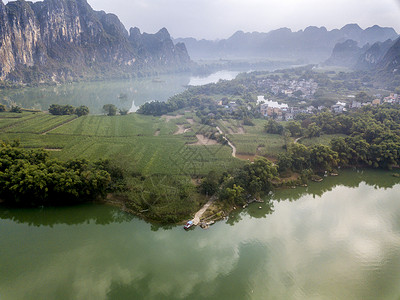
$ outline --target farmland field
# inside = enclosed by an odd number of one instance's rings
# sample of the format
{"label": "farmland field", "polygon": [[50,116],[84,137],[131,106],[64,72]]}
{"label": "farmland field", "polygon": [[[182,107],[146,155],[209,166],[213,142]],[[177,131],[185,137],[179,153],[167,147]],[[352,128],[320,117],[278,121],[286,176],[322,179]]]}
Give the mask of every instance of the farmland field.
{"label": "farmland field", "polygon": [[319,137],[307,138],[303,138],[298,142],[308,147],[321,144],[324,145],[329,145],[331,140],[335,138],[342,137],[346,137],[346,135],[342,134],[324,134]]}
{"label": "farmland field", "polygon": [[275,157],[280,153],[284,151],[283,147],[285,144],[283,137],[280,135],[270,134],[264,133],[264,125],[266,121],[256,119],[252,120],[255,126],[248,126],[242,125],[242,122],[238,120],[229,119],[227,120],[218,121],[218,125],[225,134],[226,132],[228,139],[235,145],[238,154],[247,155],[265,155],[269,157]]}
{"label": "farmland field", "polygon": [[[225,170],[242,164],[243,162],[232,157],[230,148],[219,144],[206,146],[200,145],[189,145],[197,141],[194,132],[208,130],[210,129],[197,123],[192,115],[172,116],[168,118],[160,118],[135,114],[130,114],[126,116],[115,116],[111,117],[91,115],[78,118],[74,116],[54,116],[43,113],[27,113],[21,114],[0,113],[0,121],[5,121],[0,129],[0,139],[6,141],[19,140],[22,147],[47,149],[52,157],[64,160],[79,158],[93,160],[109,158],[121,161],[132,171],[147,175],[154,174],[165,174],[199,176],[207,174],[211,170]],[[178,130],[177,124],[182,124],[188,131],[181,134],[175,134]]]}

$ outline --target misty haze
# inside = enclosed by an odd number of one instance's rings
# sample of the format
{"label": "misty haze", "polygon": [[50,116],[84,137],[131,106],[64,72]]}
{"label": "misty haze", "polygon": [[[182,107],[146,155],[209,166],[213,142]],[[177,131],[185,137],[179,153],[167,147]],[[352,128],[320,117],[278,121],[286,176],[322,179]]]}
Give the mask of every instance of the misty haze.
{"label": "misty haze", "polygon": [[0,234],[2,254],[0,260],[0,299],[312,299],[399,299],[400,255],[400,79],[400,3],[394,0],[348,1],[286,0],[278,2],[255,0],[244,1],[140,0],[126,1],[84,0],[0,1]]}

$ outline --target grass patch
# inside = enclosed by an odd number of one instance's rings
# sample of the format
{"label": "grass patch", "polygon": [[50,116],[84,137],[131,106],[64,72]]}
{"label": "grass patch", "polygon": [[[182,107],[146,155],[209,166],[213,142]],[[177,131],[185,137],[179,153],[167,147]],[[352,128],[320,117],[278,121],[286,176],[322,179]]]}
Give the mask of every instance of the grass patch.
{"label": "grass patch", "polygon": [[324,145],[329,145],[331,140],[335,138],[342,137],[346,137],[346,135],[342,134],[324,134],[319,137],[307,138],[303,138],[298,142],[308,147],[321,144]]}

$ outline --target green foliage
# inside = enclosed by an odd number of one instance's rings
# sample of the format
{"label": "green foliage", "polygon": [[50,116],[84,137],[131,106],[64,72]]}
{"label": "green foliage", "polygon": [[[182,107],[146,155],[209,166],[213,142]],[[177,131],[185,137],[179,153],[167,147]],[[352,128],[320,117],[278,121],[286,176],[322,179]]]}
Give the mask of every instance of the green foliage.
{"label": "green foliage", "polygon": [[292,156],[288,153],[282,153],[278,155],[278,161],[277,163],[279,172],[282,173],[292,169],[293,161]]}
{"label": "green foliage", "polygon": [[110,174],[103,170],[100,170],[93,165],[84,160],[79,160],[64,162],[49,159],[48,154],[43,150],[27,150],[3,143],[0,149],[0,180],[2,183],[0,190],[0,197],[6,203],[10,205],[24,206],[55,205],[73,204],[94,199],[105,196],[108,186],[111,181]]}
{"label": "green foliage", "polygon": [[265,125],[264,129],[266,133],[275,134],[282,134],[282,133],[284,129],[283,125],[276,121],[272,119],[270,119]]}
{"label": "green foliage", "polygon": [[201,204],[194,186],[190,183],[190,179],[177,176],[167,176],[159,175],[145,176],[141,176],[128,177],[127,191],[122,194],[127,198],[124,202],[125,207],[129,210],[136,212],[148,219],[164,223],[175,223],[183,220],[189,218],[194,211],[196,211]]}
{"label": "green foliage", "polygon": [[127,109],[120,109],[119,111],[120,115],[127,115],[129,112],[129,110]]}
{"label": "green foliage", "polygon": [[[300,171],[311,167],[310,160],[310,153],[309,149],[305,146],[301,144],[291,144],[288,149],[288,153],[291,157],[292,165],[292,169],[296,171]],[[278,164],[279,166],[279,161]]]}
{"label": "green foliage", "polygon": [[103,112],[109,116],[115,116],[117,112],[117,107],[115,105],[111,104],[105,104],[103,107]]}
{"label": "green foliage", "polygon": [[205,178],[204,177],[200,185],[200,189],[201,193],[205,194],[210,196],[215,194],[218,190],[219,186],[219,177],[218,177],[216,172],[211,170]]}
{"label": "green foliage", "polygon": [[362,91],[357,94],[356,93],[355,100],[362,103],[368,102],[373,100],[373,97],[367,94],[366,92]]}
{"label": "green foliage", "polygon": [[75,114],[75,109],[73,106],[69,105],[65,105],[51,104],[48,110],[50,114],[55,115],[71,115]]}
{"label": "green foliage", "polygon": [[337,166],[338,162],[338,153],[334,151],[329,147],[324,145],[319,145],[312,147],[310,150],[310,159],[311,167],[315,170],[320,170],[322,171],[329,170]]}
{"label": "green foliage", "polygon": [[244,204],[244,203],[248,197],[259,197],[263,194],[268,194],[272,189],[272,181],[277,175],[277,168],[271,162],[264,158],[255,159],[254,163],[249,163],[238,169],[230,176],[225,176],[220,195],[220,199],[227,201],[231,204]]}
{"label": "green foliage", "polygon": [[297,121],[290,121],[286,123],[286,127],[285,127],[290,133],[292,137],[299,137],[303,135],[303,131],[304,131],[302,127],[301,128],[301,123]]}
{"label": "green foliage", "polygon": [[306,136],[309,138],[316,137],[320,136],[322,130],[321,129],[316,123],[311,123],[307,128],[306,132]]}
{"label": "green foliage", "polygon": [[10,112],[15,113],[22,113],[22,109],[18,106],[11,106]]}
{"label": "green foliage", "polygon": [[5,112],[6,110],[6,106],[2,104],[0,104],[0,112]]}
{"label": "green foliage", "polygon": [[86,106],[83,105],[78,107],[75,110],[75,114],[79,117],[84,116],[89,114],[89,108]]}
{"label": "green foliage", "polygon": [[255,126],[254,122],[248,117],[247,117],[243,119],[243,125],[250,126]]}

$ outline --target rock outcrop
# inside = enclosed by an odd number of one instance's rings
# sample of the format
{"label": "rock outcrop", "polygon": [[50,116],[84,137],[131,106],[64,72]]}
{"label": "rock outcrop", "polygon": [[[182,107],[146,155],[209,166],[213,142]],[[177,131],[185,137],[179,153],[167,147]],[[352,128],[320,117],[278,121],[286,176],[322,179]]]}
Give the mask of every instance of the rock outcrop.
{"label": "rock outcrop", "polygon": [[155,34],[140,33],[140,29],[134,28],[128,32],[117,16],[100,11],[94,11],[85,0],[46,0],[34,3],[20,0],[5,4],[0,0],[0,80],[9,80],[19,82],[27,82],[62,81],[83,78],[96,78],[144,74],[146,73],[183,70],[189,65],[190,61],[185,45],[181,43],[174,45],[168,32],[165,27]]}
{"label": "rock outcrop", "polygon": [[378,64],[378,69],[384,71],[393,76],[394,75],[400,75],[400,39],[399,37],[389,49],[381,60]]}

